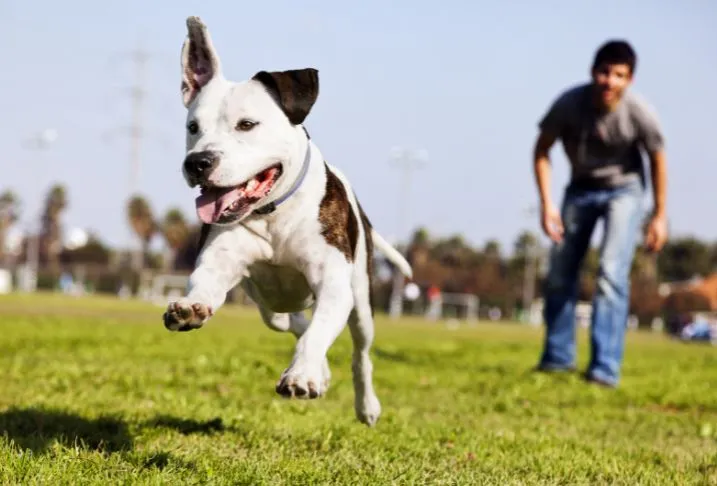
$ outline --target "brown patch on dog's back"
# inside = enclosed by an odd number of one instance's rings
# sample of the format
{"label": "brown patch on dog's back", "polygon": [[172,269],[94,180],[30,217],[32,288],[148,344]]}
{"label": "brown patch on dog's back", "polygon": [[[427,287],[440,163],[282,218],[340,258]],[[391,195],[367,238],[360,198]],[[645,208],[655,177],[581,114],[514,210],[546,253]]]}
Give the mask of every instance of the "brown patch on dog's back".
{"label": "brown patch on dog's back", "polygon": [[319,219],[322,229],[321,233],[327,243],[342,252],[348,261],[354,261],[355,251],[358,238],[358,222],[349,202],[345,187],[336,175],[332,173],[327,164],[325,164],[326,178],[326,190],[319,209]]}

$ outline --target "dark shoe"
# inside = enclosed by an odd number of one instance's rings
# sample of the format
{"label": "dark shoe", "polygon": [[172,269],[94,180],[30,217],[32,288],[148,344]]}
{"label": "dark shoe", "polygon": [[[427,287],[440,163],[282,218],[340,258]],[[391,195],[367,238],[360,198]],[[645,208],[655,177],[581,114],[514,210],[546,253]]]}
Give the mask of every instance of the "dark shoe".
{"label": "dark shoe", "polygon": [[600,378],[587,374],[584,374],[584,379],[587,383],[597,385],[606,388],[614,389],[618,386],[616,384]]}

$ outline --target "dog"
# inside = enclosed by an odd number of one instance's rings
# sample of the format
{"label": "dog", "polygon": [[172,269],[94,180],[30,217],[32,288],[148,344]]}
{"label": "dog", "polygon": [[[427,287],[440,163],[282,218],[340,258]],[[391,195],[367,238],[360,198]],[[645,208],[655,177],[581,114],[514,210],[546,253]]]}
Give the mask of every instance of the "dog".
{"label": "dog", "polygon": [[[228,292],[239,284],[256,304],[264,323],[272,330],[293,333],[297,339],[293,358],[275,386],[281,396],[313,399],[326,394],[331,378],[326,353],[348,322],[353,345],[352,371],[357,419],[372,427],[381,415],[381,406],[373,386],[373,367],[369,354],[374,337],[372,286],[374,248],[380,251],[409,280],[413,272],[407,260],[372,227],[344,174],[327,162],[303,125],[319,94],[318,70],[311,68],[283,71],[260,71],[250,79],[239,83],[226,80],[206,25],[197,17],[187,18],[187,35],[181,49],[181,93],[187,113],[186,132],[186,155],[181,169],[188,186],[201,188],[196,201],[197,214],[202,223],[199,254],[184,297],[169,304],[163,316],[165,328],[176,332],[201,328],[224,303]],[[303,313],[312,310],[310,321]]]}

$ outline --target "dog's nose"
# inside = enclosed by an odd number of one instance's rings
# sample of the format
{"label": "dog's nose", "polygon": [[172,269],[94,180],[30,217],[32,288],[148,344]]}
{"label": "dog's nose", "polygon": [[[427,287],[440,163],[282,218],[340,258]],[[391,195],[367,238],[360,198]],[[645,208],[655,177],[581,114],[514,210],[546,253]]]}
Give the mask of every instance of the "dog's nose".
{"label": "dog's nose", "polygon": [[192,178],[198,181],[204,180],[218,164],[218,157],[216,153],[209,151],[202,151],[189,154],[184,161],[184,168],[187,174]]}

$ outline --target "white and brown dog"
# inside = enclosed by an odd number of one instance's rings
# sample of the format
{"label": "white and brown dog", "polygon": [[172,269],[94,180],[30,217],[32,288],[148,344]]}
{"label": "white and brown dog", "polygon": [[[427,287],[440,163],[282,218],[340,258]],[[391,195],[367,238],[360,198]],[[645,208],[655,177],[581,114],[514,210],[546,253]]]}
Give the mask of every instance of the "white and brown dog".
{"label": "white and brown dog", "polygon": [[[318,97],[318,70],[312,69],[257,73],[252,79],[238,83],[223,78],[220,61],[205,25],[196,17],[187,18],[188,34],[181,53],[183,101],[188,110],[186,142],[187,152],[182,171],[190,187],[200,186],[201,194],[196,201],[197,213],[203,224],[200,253],[189,281],[188,296],[170,304],[164,316],[165,327],[176,332],[200,328],[224,302],[228,291],[239,284],[257,304],[263,320],[272,330],[292,332],[298,339],[293,359],[276,386],[277,393],[288,397],[317,398],[326,392],[331,377],[325,354],[348,322],[354,348],[352,363],[356,415],[363,423],[374,425],[382,411],[372,383],[372,367],[369,351],[374,335],[372,296],[373,253],[374,245],[407,277],[412,277],[409,263],[372,228],[344,175],[326,162],[302,125]],[[308,308],[314,310],[310,323],[303,315]]]}

